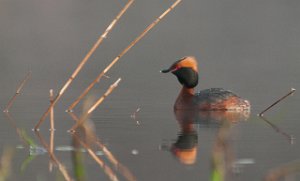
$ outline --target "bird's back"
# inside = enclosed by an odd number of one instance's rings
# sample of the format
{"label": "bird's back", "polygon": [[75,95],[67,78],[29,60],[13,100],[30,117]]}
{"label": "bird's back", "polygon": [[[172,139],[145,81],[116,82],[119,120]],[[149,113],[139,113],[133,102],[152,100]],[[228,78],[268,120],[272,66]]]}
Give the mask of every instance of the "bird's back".
{"label": "bird's back", "polygon": [[224,90],[223,88],[212,88],[208,89],[202,90],[200,92],[195,94],[195,102],[198,106],[198,109],[203,110],[224,110],[241,111],[245,111],[250,110],[250,104],[248,100],[245,100],[241,98],[232,92],[228,90]]}

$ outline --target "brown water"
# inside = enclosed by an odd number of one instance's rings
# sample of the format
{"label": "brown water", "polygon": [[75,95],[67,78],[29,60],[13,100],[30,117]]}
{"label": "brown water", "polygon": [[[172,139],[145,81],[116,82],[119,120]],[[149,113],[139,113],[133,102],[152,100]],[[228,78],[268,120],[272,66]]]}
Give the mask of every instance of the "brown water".
{"label": "brown water", "polygon": [[[294,161],[299,162],[300,147],[298,141],[300,137],[299,107],[300,99],[298,92],[285,100],[266,113],[267,122],[259,118],[255,115],[285,94],[293,87],[299,90],[300,64],[300,32],[299,15],[300,2],[295,0],[285,1],[268,0],[236,1],[191,0],[182,2],[108,72],[109,79],[105,78],[94,88],[91,94],[98,98],[118,77],[122,77],[119,87],[98,107],[91,117],[95,125],[97,136],[118,161],[127,167],[137,180],[210,180],[213,170],[211,161],[219,144],[221,153],[229,153],[232,163],[228,168],[231,173],[228,180],[243,181],[262,180],[269,170]],[[4,108],[28,70],[32,70],[32,77],[17,98],[10,111],[15,123],[3,113],[0,117],[2,123],[0,129],[1,156],[6,148],[12,148],[11,175],[7,180],[64,180],[58,168],[54,166],[53,171],[49,171],[49,155],[37,136],[31,131],[49,104],[49,89],[59,90],[67,80],[86,53],[126,2],[118,0],[108,1],[42,1],[0,0],[0,75],[1,93],[0,97],[1,109]],[[55,135],[54,154],[67,170],[70,176],[75,179],[74,170],[72,137],[67,131],[74,123],[73,119],[64,111],[88,84],[147,26],[174,1],[135,1],[126,14],[125,14],[70,87],[55,108]],[[188,124],[183,124],[181,119],[173,113],[173,104],[180,88],[176,78],[171,75],[163,75],[158,72],[186,54],[198,57],[200,73],[198,90],[213,87],[221,87],[229,89],[250,100],[252,107],[251,115],[246,119],[238,116],[222,115],[188,114]],[[103,169],[90,156],[86,151],[81,150],[84,160],[83,165],[86,171],[86,180],[109,180]],[[31,149],[23,144],[17,133],[17,129],[24,129],[28,136],[39,146]],[[127,180],[119,169],[115,169],[107,157],[98,149],[99,158],[111,167],[119,180]],[[193,164],[184,164],[175,153],[184,153],[183,145],[193,149],[196,154],[195,158],[190,154],[185,161]],[[40,132],[49,145],[49,119],[42,124]],[[82,104],[74,110],[78,116],[82,110]],[[226,120],[235,122],[228,126],[221,127]],[[300,180],[299,175],[288,177],[292,180]],[[130,116],[139,108],[135,120]],[[185,126],[190,127],[189,131],[182,131]],[[293,138],[293,144],[288,140],[291,134]]]}

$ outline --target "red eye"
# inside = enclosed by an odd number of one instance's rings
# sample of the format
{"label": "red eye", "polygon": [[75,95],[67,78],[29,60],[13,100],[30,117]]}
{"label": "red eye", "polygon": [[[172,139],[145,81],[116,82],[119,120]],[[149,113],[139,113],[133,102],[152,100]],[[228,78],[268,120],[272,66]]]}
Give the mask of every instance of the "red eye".
{"label": "red eye", "polygon": [[178,70],[179,68],[180,70],[180,66],[177,65],[176,64],[172,70],[172,72],[174,72]]}

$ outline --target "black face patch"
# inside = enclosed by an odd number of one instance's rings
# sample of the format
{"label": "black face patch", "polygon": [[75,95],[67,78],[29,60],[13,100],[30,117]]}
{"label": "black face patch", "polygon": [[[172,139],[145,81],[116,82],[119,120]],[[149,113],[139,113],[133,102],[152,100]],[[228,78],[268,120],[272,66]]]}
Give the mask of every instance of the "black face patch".
{"label": "black face patch", "polygon": [[198,73],[191,68],[187,67],[183,67],[173,72],[172,73],[177,76],[179,82],[183,85],[188,88],[193,88],[197,86],[198,82]]}

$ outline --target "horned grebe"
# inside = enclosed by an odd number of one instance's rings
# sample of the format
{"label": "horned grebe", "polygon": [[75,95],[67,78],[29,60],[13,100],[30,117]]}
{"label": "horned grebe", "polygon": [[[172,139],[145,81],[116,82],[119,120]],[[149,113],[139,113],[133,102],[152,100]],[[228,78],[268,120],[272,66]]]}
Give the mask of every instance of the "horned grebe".
{"label": "horned grebe", "polygon": [[162,73],[166,73],[170,72],[174,74],[178,79],[178,80],[183,86],[179,95],[178,96],[173,109],[188,109],[210,111],[218,111],[222,110],[227,111],[250,111],[250,105],[249,101],[241,98],[232,92],[221,88],[212,88],[203,90],[196,94],[194,89],[198,83],[198,70],[196,58],[191,56],[187,56],[177,61],[173,64],[167,69],[161,71]]}

